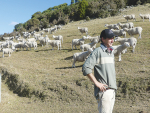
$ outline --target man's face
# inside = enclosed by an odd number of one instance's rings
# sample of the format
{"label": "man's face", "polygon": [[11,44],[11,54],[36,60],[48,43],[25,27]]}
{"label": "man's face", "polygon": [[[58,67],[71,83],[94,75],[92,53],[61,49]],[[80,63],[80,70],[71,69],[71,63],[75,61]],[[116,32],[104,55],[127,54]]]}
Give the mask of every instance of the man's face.
{"label": "man's face", "polygon": [[110,39],[111,38],[106,38],[105,40],[102,36],[102,40],[105,46],[107,46],[107,48],[109,48],[113,45],[114,39],[114,37]]}

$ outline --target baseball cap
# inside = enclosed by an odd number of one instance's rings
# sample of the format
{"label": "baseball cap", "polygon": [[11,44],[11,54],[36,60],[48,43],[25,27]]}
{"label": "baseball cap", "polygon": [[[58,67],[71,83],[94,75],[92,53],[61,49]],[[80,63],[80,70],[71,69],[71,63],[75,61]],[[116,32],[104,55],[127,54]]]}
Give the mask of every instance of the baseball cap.
{"label": "baseball cap", "polygon": [[104,37],[105,38],[110,38],[110,39],[114,37],[115,36],[112,30],[110,29],[106,29],[102,31],[100,37],[100,38]]}

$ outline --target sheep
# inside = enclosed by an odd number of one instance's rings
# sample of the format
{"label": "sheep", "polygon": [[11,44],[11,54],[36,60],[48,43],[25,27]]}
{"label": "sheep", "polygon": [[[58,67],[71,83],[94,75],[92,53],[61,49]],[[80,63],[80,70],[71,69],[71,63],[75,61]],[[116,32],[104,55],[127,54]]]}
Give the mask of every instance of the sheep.
{"label": "sheep", "polygon": [[42,48],[44,44],[45,46],[47,42],[48,42],[49,38],[47,35],[44,37],[40,37],[36,39],[39,40],[41,45],[42,45]]}
{"label": "sheep", "polygon": [[63,36],[62,35],[58,35],[58,36],[53,35],[53,38],[56,40],[61,40],[63,44]]}
{"label": "sheep", "polygon": [[61,30],[62,29],[62,25],[54,25],[58,28],[56,29],[60,29]]}
{"label": "sheep", "polygon": [[[130,46],[132,46],[132,52],[134,52],[137,42],[137,39],[133,37],[129,38],[125,38],[117,37],[113,40],[116,42],[117,40],[121,45],[125,43],[123,42],[129,42]],[[124,52],[128,51],[127,50],[126,48]]]}
{"label": "sheep", "polygon": [[2,50],[3,54],[2,56],[4,59],[4,54],[9,54],[9,58],[14,50],[10,48],[3,48]]}
{"label": "sheep", "polygon": [[61,51],[61,41],[59,40],[48,40],[47,44],[48,46],[48,44],[52,46],[52,51],[54,46],[55,48],[57,46],[59,51],[59,48]]}
{"label": "sheep", "polygon": [[82,62],[85,61],[88,57],[88,55],[94,50],[91,48],[89,48],[88,51],[84,52],[79,52],[74,54],[73,57],[73,61],[74,59],[72,66],[72,67],[76,67],[75,66],[76,61]]}
{"label": "sheep", "polygon": [[77,27],[79,31],[83,34],[84,33],[86,33],[87,36],[88,33],[88,28],[86,27],[83,28]]}
{"label": "sheep", "polygon": [[35,42],[37,40],[34,38],[30,38],[26,40],[29,42]]}
{"label": "sheep", "polygon": [[25,38],[30,38],[31,33],[24,33],[23,36],[23,38],[27,39]]}
{"label": "sheep", "polygon": [[128,33],[128,34],[132,36],[133,35],[139,34],[138,40],[140,38],[141,40],[141,34],[143,29],[141,28],[143,27],[137,27],[129,29],[127,28],[122,29]]}
{"label": "sheep", "polygon": [[56,25],[54,28],[50,28],[50,33],[51,35],[54,31],[56,34],[57,29]]}
{"label": "sheep", "polygon": [[20,51],[22,47],[23,49],[23,51],[25,47],[27,49],[29,46],[25,43],[27,42],[23,42],[15,43],[15,41],[12,45],[12,47],[16,49],[19,48],[20,48]]}
{"label": "sheep", "polygon": [[118,25],[122,28],[120,29],[127,28],[134,28],[134,24],[131,22],[123,24],[119,23],[116,25]]}
{"label": "sheep", "polygon": [[14,36],[10,37],[3,37],[4,40],[13,40],[14,38]]}
{"label": "sheep", "polygon": [[28,42],[24,43],[28,46],[26,46],[26,50],[28,50],[29,47],[30,49],[30,51],[33,46],[35,51],[37,48],[37,42],[35,41],[33,42]]}
{"label": "sheep", "polygon": [[119,36],[123,36],[125,38],[126,37],[126,33],[123,29],[117,30],[111,29],[115,35]]}
{"label": "sheep", "polygon": [[116,24],[109,24],[111,25],[105,24],[105,28],[106,27],[109,29],[115,29],[119,30],[119,26]]}
{"label": "sheep", "polygon": [[129,15],[123,15],[123,16],[127,21],[128,23],[128,20],[134,19],[132,20],[136,21],[135,15],[133,14]]}
{"label": "sheep", "polygon": [[150,14],[140,14],[139,15],[141,18],[141,20],[142,18],[144,23],[144,19],[149,19],[150,22]]}
{"label": "sheep", "polygon": [[77,49],[76,46],[79,45],[83,45],[84,44],[84,40],[89,38],[85,37],[87,36],[84,36],[80,39],[73,39],[72,42],[72,49],[73,51],[73,47],[74,45],[76,50]]}
{"label": "sheep", "polygon": [[37,34],[35,32],[33,36],[36,38],[34,39],[36,39],[42,36],[40,35],[42,34]]}
{"label": "sheep", "polygon": [[83,53],[85,49],[86,52],[89,48],[91,48],[95,49],[96,45],[96,43],[98,43],[97,39],[94,39],[93,42],[86,44],[80,45],[80,49],[81,49]]}
{"label": "sheep", "polygon": [[87,37],[92,43],[94,39],[97,39],[98,42],[100,42],[100,36],[98,36],[92,37],[88,35]]}
{"label": "sheep", "polygon": [[51,29],[49,28],[44,29],[43,27],[43,31],[48,32],[49,33]]}
{"label": "sheep", "polygon": [[115,56],[119,56],[119,60],[117,61],[121,61],[121,55],[122,51],[123,51],[129,47],[130,47],[130,46],[129,42],[124,42],[124,44],[115,46],[111,46],[114,48],[113,52]]}

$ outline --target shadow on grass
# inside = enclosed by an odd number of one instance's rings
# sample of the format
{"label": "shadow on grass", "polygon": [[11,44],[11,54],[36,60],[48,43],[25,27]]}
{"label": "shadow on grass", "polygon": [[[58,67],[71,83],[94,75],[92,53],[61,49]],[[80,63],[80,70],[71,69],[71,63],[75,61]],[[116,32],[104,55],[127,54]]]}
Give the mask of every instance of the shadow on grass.
{"label": "shadow on grass", "polygon": [[68,57],[67,57],[63,60],[70,60],[74,57],[72,56]]}
{"label": "shadow on grass", "polygon": [[[71,65],[70,67],[66,67],[54,68],[57,69],[73,69],[73,67]],[[84,66],[82,65],[78,66],[74,67],[77,68]]]}

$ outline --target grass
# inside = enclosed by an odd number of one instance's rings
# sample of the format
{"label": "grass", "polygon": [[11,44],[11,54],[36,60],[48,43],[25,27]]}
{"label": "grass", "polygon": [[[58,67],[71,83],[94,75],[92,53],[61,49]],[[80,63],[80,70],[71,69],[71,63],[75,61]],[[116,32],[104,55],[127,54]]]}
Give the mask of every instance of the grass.
{"label": "grass", "polygon": [[[142,35],[142,39],[137,39],[138,41],[137,45],[135,49],[135,53],[131,52],[132,48],[129,48],[127,53],[122,55],[122,61],[120,62],[118,61],[118,57],[115,58],[116,64],[117,83],[118,87],[114,112],[119,113],[130,113],[128,112],[136,113],[142,111],[148,112],[149,108],[149,104],[150,82],[149,77],[150,73],[149,68],[150,70],[150,44],[149,21],[145,19],[145,23],[139,16],[139,13],[148,13],[149,11],[150,4],[148,4],[144,6],[138,6],[123,12],[120,15],[103,19],[96,19],[86,22],[78,21],[65,25],[62,30],[57,31],[54,35],[62,35],[64,39],[62,46],[62,50],[58,50],[56,48],[52,51],[50,45],[49,47],[45,46],[43,47],[39,46],[37,50],[25,51],[18,51],[13,53],[11,57],[7,55],[3,58],[1,57],[0,68],[2,72],[3,76],[3,81],[2,98],[6,98],[2,103],[2,108],[5,113],[10,111],[19,112],[47,112],[54,113],[65,112],[82,113],[86,112],[90,113],[93,112],[97,112],[97,103],[94,97],[93,88],[93,84],[88,78],[83,76],[82,72],[82,68],[83,62],[76,62],[76,68],[72,68],[72,57],[75,52],[80,52],[79,46],[77,50],[71,50],[71,43],[72,39],[77,38],[82,38],[83,35],[78,31],[77,27],[88,27],[89,31],[89,35],[94,36],[100,35],[100,32],[105,29],[104,24],[115,24],[119,22],[126,23],[126,21],[122,15],[125,14],[136,14],[136,22],[129,20],[134,23],[134,26],[141,26],[143,29]],[[46,34],[51,40],[53,34]],[[135,38],[138,38],[138,35],[135,35]],[[7,102],[11,101],[11,105]],[[119,43],[114,42],[114,45]],[[5,97],[6,93],[9,96]],[[131,37],[128,34],[127,37]],[[87,44],[90,41],[86,41]],[[98,46],[101,44],[97,44],[97,48]],[[6,99],[10,97],[10,100]],[[5,106],[7,109],[4,110]],[[0,57],[2,54],[0,52]],[[9,91],[7,88],[8,85]],[[19,96],[15,95],[18,94]]]}

